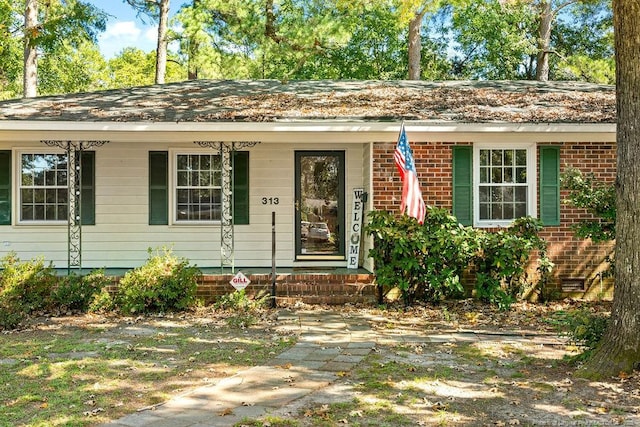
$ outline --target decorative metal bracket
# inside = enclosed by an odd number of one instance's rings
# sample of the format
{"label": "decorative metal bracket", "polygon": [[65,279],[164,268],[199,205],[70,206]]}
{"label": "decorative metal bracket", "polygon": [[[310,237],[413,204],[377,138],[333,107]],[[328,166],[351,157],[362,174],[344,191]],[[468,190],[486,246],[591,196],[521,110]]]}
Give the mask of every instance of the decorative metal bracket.
{"label": "decorative metal bracket", "polygon": [[214,141],[195,141],[193,142],[201,147],[216,149],[221,157],[222,173],[221,193],[222,193],[221,203],[220,246],[221,253],[220,257],[221,271],[224,272],[224,267],[230,267],[232,272],[235,272],[234,245],[234,225],[233,190],[234,183],[233,178],[234,159],[233,152],[240,149],[253,147],[261,142],[257,141],[238,141],[234,142]]}
{"label": "decorative metal bracket", "polygon": [[68,256],[67,271],[69,275],[73,266],[81,272],[82,268],[82,223],[81,200],[82,194],[81,187],[82,165],[82,152],[90,148],[99,147],[110,141],[81,141],[43,140],[41,142],[48,146],[61,148],[66,151],[68,164],[67,168],[68,174]]}

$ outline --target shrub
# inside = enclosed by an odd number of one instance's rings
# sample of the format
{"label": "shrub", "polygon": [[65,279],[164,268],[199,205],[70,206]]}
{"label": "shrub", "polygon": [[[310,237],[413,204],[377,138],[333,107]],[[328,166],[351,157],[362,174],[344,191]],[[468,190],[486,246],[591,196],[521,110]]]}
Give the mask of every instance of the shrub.
{"label": "shrub", "polygon": [[149,248],[149,257],[145,265],[130,271],[121,279],[114,300],[116,306],[126,314],[175,311],[183,311],[195,304],[197,283],[200,273],[196,266],[190,266],[187,260],[175,256],[170,249],[164,248],[154,252]]}
{"label": "shrub", "polygon": [[[563,189],[569,190],[569,195],[565,202],[575,207],[585,209],[593,217],[581,221],[572,227],[575,235],[580,238],[589,239],[596,243],[611,241],[615,239],[616,215],[616,192],[614,184],[597,181],[593,174],[583,174],[579,169],[569,168],[560,175]],[[610,264],[606,275],[613,275],[615,267],[615,254],[611,253],[606,256],[606,261]]]}
{"label": "shrub", "polygon": [[218,297],[214,304],[214,308],[220,310],[233,310],[235,311],[240,310],[245,312],[255,310],[266,306],[267,302],[270,298],[269,294],[260,295],[255,298],[248,298],[244,289]]}
{"label": "shrub", "polygon": [[115,309],[115,303],[114,299],[108,291],[104,288],[98,292],[94,294],[87,308],[88,312],[97,313],[103,313],[111,311]]}
{"label": "shrub", "polygon": [[569,313],[567,316],[568,330],[567,334],[571,342],[576,345],[584,346],[588,350],[592,350],[596,348],[604,333],[608,324],[609,319],[608,315],[594,313],[586,309],[580,309]]}
{"label": "shrub", "polygon": [[498,305],[502,309],[507,309],[516,298],[522,295],[527,279],[526,269],[532,252],[537,250],[541,261],[538,268],[541,278],[540,283],[545,284],[554,265],[546,258],[546,242],[538,236],[542,222],[529,217],[516,220],[511,227],[494,232],[462,226],[444,209],[429,207],[423,226],[408,216],[397,217],[385,211],[374,211],[369,213],[369,222],[365,229],[374,239],[374,247],[368,252],[375,262],[377,283],[380,289],[398,286],[407,304],[416,299],[435,302],[447,297],[460,295],[463,291],[460,278],[465,270],[472,266],[476,276],[476,296],[482,300]]}
{"label": "shrub", "polygon": [[96,270],[85,276],[71,275],[59,278],[58,282],[52,293],[52,300],[54,305],[61,310],[87,311],[95,296],[109,283],[109,279],[105,277],[103,270]]}
{"label": "shrub", "polygon": [[369,221],[364,230],[374,237],[374,246],[369,253],[375,263],[377,285],[383,288],[398,287],[402,292],[405,302],[409,303],[417,298],[428,301],[437,301],[443,298],[458,295],[463,292],[460,277],[475,250],[473,239],[469,239],[470,228],[463,227],[444,209],[428,207],[424,225],[419,224],[416,220],[407,216],[397,217],[385,211],[374,211],[369,213]]}
{"label": "shrub", "polygon": [[518,218],[509,228],[493,232],[477,231],[479,250],[476,254],[473,261],[476,272],[476,288],[477,298],[495,304],[501,309],[508,309],[513,302],[523,293],[527,280],[526,270],[531,253],[537,249],[540,259],[540,272],[544,281],[552,266],[546,255],[546,242],[537,235],[542,228],[542,223],[538,220],[530,217]]}
{"label": "shrub", "polygon": [[0,268],[2,272],[0,279],[0,327],[8,329],[16,326],[30,314],[35,311],[47,308],[52,304],[51,297],[51,291],[58,279],[51,264],[45,265],[44,258],[36,258],[22,263],[15,253],[11,252],[0,261]]}

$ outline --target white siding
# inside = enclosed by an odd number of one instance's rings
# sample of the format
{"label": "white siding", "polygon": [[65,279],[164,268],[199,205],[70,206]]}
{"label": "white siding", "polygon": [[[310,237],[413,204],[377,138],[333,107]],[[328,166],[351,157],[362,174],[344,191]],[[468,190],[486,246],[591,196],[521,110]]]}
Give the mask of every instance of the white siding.
{"label": "white siding", "polygon": [[[161,142],[133,140],[112,141],[96,149],[96,225],[82,226],[82,260],[84,268],[127,268],[139,266],[146,261],[148,248],[171,247],[175,253],[202,267],[220,266],[220,227],[216,225],[148,225],[148,151],[165,150],[171,152],[208,150],[189,142]],[[250,224],[235,226],[235,265],[239,267],[267,267],[271,265],[271,212],[276,211],[277,263],[279,267],[293,266],[295,257],[294,206],[294,154],[296,150],[344,150],[346,166],[346,219],[350,214],[353,187],[369,187],[369,144],[357,143],[346,144],[341,142],[309,144],[302,140],[298,142],[264,142],[250,149]],[[0,226],[0,257],[14,250],[22,260],[42,256],[59,268],[67,267],[67,225],[18,225],[17,195],[18,171],[13,174],[13,226]],[[35,148],[44,152],[50,149],[37,141],[15,144],[0,141],[0,149]],[[278,205],[262,204],[262,197],[279,199]],[[338,261],[332,265],[345,266],[346,261]],[[215,136],[207,135],[203,140],[216,140]],[[93,139],[109,139],[102,135]],[[17,159],[14,150],[14,170]]]}

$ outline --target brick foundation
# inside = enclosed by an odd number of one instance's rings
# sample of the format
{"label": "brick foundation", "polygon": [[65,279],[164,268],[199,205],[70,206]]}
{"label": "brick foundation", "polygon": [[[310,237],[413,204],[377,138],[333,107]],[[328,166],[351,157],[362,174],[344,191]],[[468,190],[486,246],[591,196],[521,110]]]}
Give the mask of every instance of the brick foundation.
{"label": "brick foundation", "polygon": [[[280,304],[290,304],[299,301],[309,304],[321,304],[336,305],[348,303],[376,303],[376,287],[373,274],[344,274],[306,273],[304,274],[279,274],[276,279],[276,302]],[[234,276],[230,274],[205,274],[199,281],[196,295],[207,304],[214,302],[220,296],[236,291],[229,283]],[[244,291],[251,297],[271,294],[272,283],[270,274],[247,274],[247,277],[251,282]],[[115,292],[119,278],[114,276],[109,292]]]}

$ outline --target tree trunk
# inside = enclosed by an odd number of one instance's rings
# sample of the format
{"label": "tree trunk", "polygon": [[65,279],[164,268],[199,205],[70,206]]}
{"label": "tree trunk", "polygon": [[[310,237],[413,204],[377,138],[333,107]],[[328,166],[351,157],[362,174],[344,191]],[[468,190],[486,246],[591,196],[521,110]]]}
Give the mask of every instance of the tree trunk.
{"label": "tree trunk", "polygon": [[536,80],[541,81],[549,81],[549,64],[550,44],[552,24],[554,16],[554,13],[552,9],[551,0],[540,2],[540,21],[538,30],[537,55]]}
{"label": "tree trunk", "polygon": [[156,56],[156,69],[155,84],[163,84],[165,81],[167,58],[167,35],[170,0],[160,0],[159,5],[159,21]]}
{"label": "tree trunk", "polygon": [[24,52],[23,91],[23,96],[26,98],[37,96],[37,51],[34,40],[38,33],[38,26],[37,17],[38,9],[37,0],[27,0],[25,9],[24,40]]}
{"label": "tree trunk", "polygon": [[640,20],[640,2],[636,0],[614,0],[613,4],[615,39],[617,119],[616,238],[615,255],[616,259],[615,274],[615,290],[611,318],[601,344],[586,365],[584,372],[587,376],[600,377],[609,377],[617,375],[621,372],[631,372],[640,362],[640,279],[640,163],[637,158],[640,153],[640,64],[640,28],[637,24]]}
{"label": "tree trunk", "polygon": [[423,8],[422,10],[415,13],[409,24],[408,51],[408,80],[421,80],[421,34],[422,22],[427,8]]}

